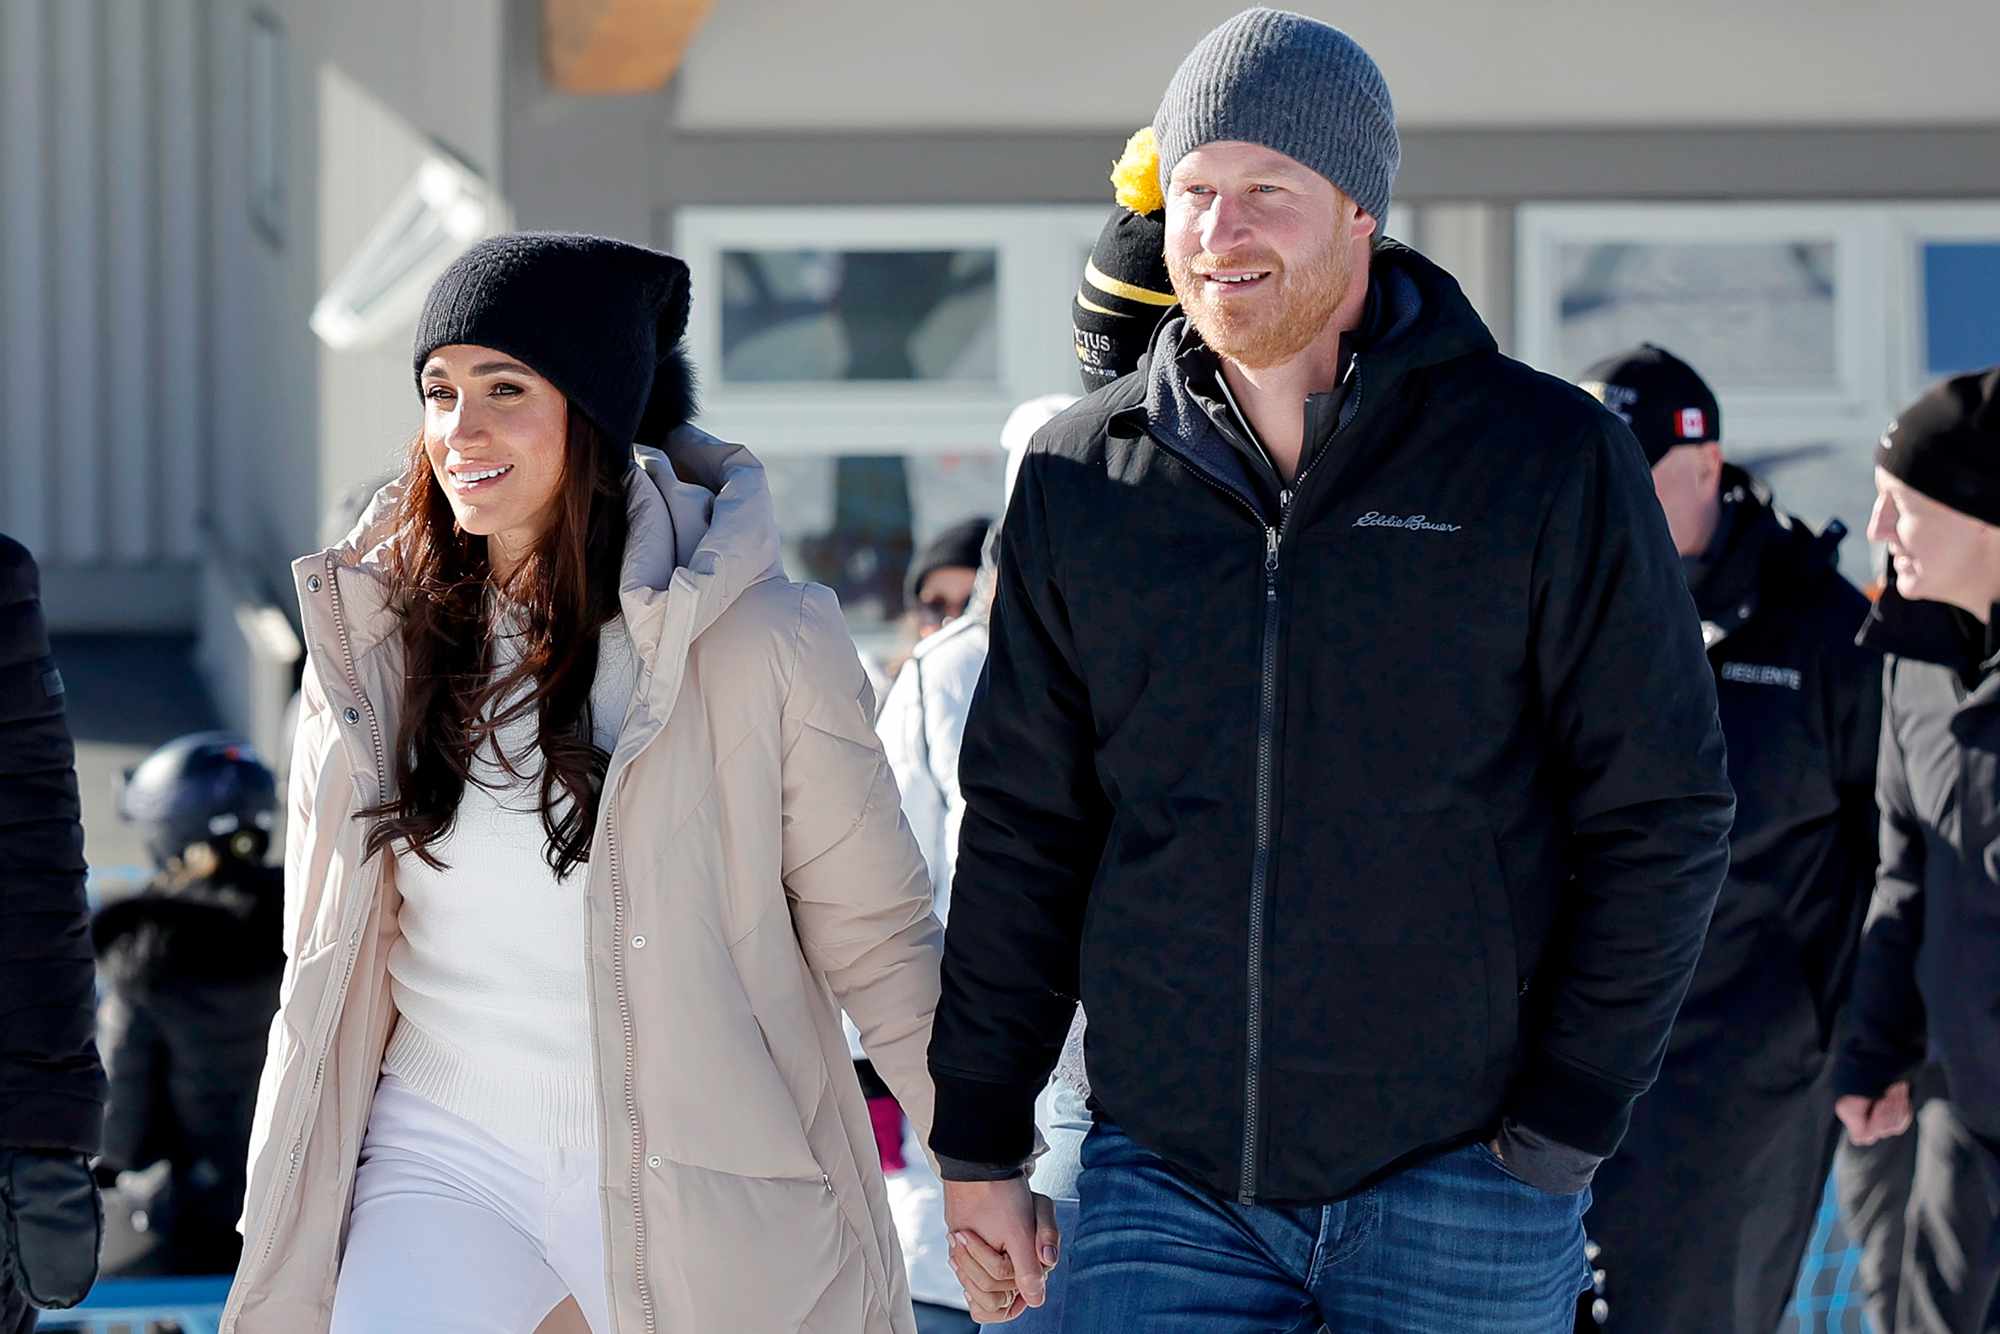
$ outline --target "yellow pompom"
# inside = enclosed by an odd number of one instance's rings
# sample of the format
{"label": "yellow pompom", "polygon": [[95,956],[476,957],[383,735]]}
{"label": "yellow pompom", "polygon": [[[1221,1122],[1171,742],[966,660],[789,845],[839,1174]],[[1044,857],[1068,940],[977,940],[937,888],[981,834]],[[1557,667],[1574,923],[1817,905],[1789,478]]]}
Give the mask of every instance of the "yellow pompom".
{"label": "yellow pompom", "polygon": [[1130,137],[1121,156],[1114,164],[1109,178],[1116,188],[1115,196],[1118,203],[1138,214],[1149,214],[1162,208],[1165,202],[1160,184],[1158,148],[1152,128],[1146,125]]}

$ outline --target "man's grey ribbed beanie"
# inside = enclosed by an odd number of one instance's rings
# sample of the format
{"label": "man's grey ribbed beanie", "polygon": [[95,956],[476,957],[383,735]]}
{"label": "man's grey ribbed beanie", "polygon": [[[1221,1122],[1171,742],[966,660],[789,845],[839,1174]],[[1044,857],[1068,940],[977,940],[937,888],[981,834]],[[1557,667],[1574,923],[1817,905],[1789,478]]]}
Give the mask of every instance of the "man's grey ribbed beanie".
{"label": "man's grey ribbed beanie", "polygon": [[1269,147],[1318,171],[1379,221],[1385,217],[1401,155],[1389,87],[1372,58],[1345,32],[1311,18],[1268,8],[1251,8],[1231,18],[1199,41],[1175,72],[1154,119],[1163,189],[1173,168],[1186,154],[1212,141],[1244,141]]}

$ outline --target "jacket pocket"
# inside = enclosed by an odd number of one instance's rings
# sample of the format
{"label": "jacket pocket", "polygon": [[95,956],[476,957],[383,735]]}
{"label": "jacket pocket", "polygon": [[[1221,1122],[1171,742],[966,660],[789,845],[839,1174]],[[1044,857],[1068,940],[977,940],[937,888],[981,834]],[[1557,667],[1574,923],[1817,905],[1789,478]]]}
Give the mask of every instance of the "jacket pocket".
{"label": "jacket pocket", "polygon": [[648,1262],[655,1290],[679,1288],[695,1303],[693,1328],[727,1330],[858,1329],[871,1286],[862,1250],[824,1174],[796,1177],[740,1176],[662,1158],[656,1167],[649,1161],[645,1194],[648,1218],[661,1225],[649,1230]]}

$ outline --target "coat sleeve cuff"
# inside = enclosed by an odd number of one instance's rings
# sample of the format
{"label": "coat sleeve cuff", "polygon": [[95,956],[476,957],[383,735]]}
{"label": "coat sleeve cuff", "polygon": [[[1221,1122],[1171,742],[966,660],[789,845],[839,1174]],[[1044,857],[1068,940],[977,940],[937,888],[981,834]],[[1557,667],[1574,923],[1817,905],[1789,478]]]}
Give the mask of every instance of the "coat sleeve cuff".
{"label": "coat sleeve cuff", "polygon": [[1593,1076],[1563,1062],[1545,1056],[1535,1060],[1517,1082],[1506,1109],[1507,1118],[1553,1142],[1601,1159],[1611,1157],[1625,1134],[1638,1093]]}
{"label": "coat sleeve cuff", "polygon": [[1026,1175],[1028,1168],[1022,1164],[993,1164],[969,1162],[944,1155],[936,1155],[937,1170],[940,1180],[948,1182],[991,1182],[1015,1179]]}
{"label": "coat sleeve cuff", "polygon": [[1900,1080],[1910,1078],[1922,1062],[1918,1061],[1897,1069],[1893,1063],[1876,1060],[1846,1050],[1835,1060],[1832,1078],[1832,1095],[1838,1097],[1854,1095],[1873,1099],[1881,1096],[1893,1084]]}
{"label": "coat sleeve cuff", "polygon": [[1504,1165],[1529,1184],[1552,1194],[1575,1194],[1589,1185],[1604,1158],[1561,1144],[1508,1118],[1504,1121],[1499,1137],[1501,1158]]}
{"label": "coat sleeve cuff", "polygon": [[1034,1105],[1041,1086],[986,1082],[932,1069],[936,1097],[930,1148],[938,1160],[1019,1170],[1022,1163],[1031,1159],[1035,1148]]}

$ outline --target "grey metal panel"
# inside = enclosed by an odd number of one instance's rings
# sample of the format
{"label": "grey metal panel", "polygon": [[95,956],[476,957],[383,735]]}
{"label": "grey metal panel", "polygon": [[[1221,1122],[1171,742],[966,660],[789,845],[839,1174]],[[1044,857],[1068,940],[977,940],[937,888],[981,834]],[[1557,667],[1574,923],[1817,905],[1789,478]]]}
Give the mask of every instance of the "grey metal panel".
{"label": "grey metal panel", "polygon": [[159,197],[159,305],[153,345],[157,349],[155,451],[161,470],[158,494],[161,510],[160,549],[169,559],[191,560],[199,551],[198,520],[207,490],[208,429],[203,409],[208,333],[204,227],[208,192],[200,120],[202,80],[202,17],[198,0],[151,0],[156,19],[154,46],[158,77],[158,178],[167,185]]}
{"label": "grey metal panel", "polygon": [[158,461],[155,447],[157,397],[152,324],[155,313],[153,277],[157,187],[152,137],[154,114],[148,5],[116,4],[103,11],[105,48],[102,204],[107,244],[102,263],[106,288],[103,302],[102,369],[93,379],[109,392],[95,394],[107,407],[99,456],[103,471],[97,480],[105,498],[98,511],[107,524],[101,547],[120,563],[137,563],[153,553],[153,501]]}
{"label": "grey metal panel", "polygon": [[1773,128],[1429,131],[1407,134],[1398,194],[1409,199],[1457,197],[1494,200],[1727,199],[1791,200],[1900,197],[1978,197],[2000,192],[2000,125],[1884,128]]}
{"label": "grey metal panel", "polygon": [[0,392],[4,392],[6,429],[0,432],[0,527],[39,553],[47,549],[54,532],[49,522],[49,283],[46,265],[49,197],[43,186],[48,158],[49,113],[44,84],[50,46],[50,28],[45,0],[11,0],[0,6],[0,355]]}
{"label": "grey metal panel", "polygon": [[43,178],[53,182],[56,202],[54,335],[55,421],[46,442],[55,455],[56,491],[54,509],[57,527],[50,558],[81,564],[97,563],[104,551],[99,486],[103,477],[104,381],[102,234],[102,7],[98,0],[65,0],[54,6],[53,80],[43,90],[54,119],[54,152]]}
{"label": "grey metal panel", "polygon": [[[1582,130],[1515,129],[1406,131],[1396,199],[1506,202],[1531,199],[1733,198],[1780,199],[1990,196],[2000,190],[2000,126],[1938,128]],[[1111,202],[1106,174],[1130,127],[1043,133],[682,133],[656,141],[657,177],[665,205],[887,204],[908,203]],[[609,160],[596,163],[599,173],[632,168]]]}

